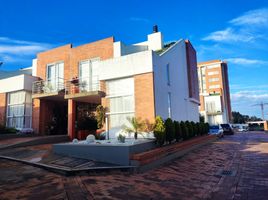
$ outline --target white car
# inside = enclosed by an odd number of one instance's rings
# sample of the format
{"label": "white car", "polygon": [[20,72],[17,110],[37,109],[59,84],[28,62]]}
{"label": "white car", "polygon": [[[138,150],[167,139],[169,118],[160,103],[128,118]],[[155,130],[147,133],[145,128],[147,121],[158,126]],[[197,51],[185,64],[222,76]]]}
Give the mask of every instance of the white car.
{"label": "white car", "polygon": [[224,132],[222,127],[219,125],[212,125],[214,126],[210,126],[209,133],[207,134],[213,135],[217,135],[219,137],[223,137],[224,136],[223,132]]}

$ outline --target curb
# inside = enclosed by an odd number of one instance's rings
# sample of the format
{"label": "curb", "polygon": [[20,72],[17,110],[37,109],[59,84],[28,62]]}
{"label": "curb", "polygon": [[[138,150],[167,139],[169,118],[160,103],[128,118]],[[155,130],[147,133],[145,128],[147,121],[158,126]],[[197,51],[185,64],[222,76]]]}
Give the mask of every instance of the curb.
{"label": "curb", "polygon": [[94,174],[101,173],[109,171],[118,171],[125,172],[127,171],[132,172],[137,167],[133,166],[124,166],[106,167],[94,167],[78,169],[74,169],[62,168],[45,164],[41,163],[35,163],[24,160],[14,158],[6,156],[0,156],[0,159],[4,159],[6,160],[18,162],[35,167],[41,168],[51,172],[66,176],[71,176],[76,175],[82,173],[90,173]]}

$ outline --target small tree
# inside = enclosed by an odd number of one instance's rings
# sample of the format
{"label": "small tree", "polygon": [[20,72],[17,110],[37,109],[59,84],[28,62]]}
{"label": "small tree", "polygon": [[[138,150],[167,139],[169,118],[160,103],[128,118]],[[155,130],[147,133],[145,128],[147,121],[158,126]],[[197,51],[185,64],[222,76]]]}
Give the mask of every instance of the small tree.
{"label": "small tree", "polygon": [[188,121],[185,122],[185,123],[188,130],[188,134],[187,139],[191,138],[193,134],[193,129],[190,122]]}
{"label": "small tree", "polygon": [[209,127],[210,129],[209,123],[205,123],[205,134],[208,134],[209,132]]}
{"label": "small tree", "polygon": [[186,127],[185,122],[182,121],[180,122],[181,132],[183,140],[186,140],[188,137],[188,129]]}
{"label": "small tree", "polygon": [[156,143],[160,146],[162,146],[164,144],[166,136],[165,135],[165,128],[163,119],[159,116],[156,116],[155,120],[154,131],[154,135],[156,139]]}
{"label": "small tree", "polygon": [[96,108],[96,118],[98,123],[98,127],[99,129],[103,127],[103,125],[105,122],[105,116],[107,109],[101,105],[98,105]]}
{"label": "small tree", "polygon": [[127,119],[130,124],[130,126],[126,126],[126,125],[123,126],[123,130],[128,133],[133,133],[134,131],[134,138],[137,139],[139,133],[140,135],[141,133],[144,129],[144,123],[140,118],[132,117],[133,118],[127,117]]}
{"label": "small tree", "polygon": [[192,121],[190,122],[193,129],[193,137],[197,135],[198,134],[197,131],[196,123],[195,123]]}
{"label": "small tree", "polygon": [[175,129],[174,124],[171,118],[169,118],[165,121],[166,135],[166,142],[167,140],[170,144],[175,138]]}
{"label": "small tree", "polygon": [[181,139],[182,135],[181,127],[179,122],[178,121],[174,121],[175,131],[175,138],[177,142]]}
{"label": "small tree", "polygon": [[199,135],[201,135],[200,127],[200,123],[198,121],[195,125],[196,127],[197,135],[201,136]]}

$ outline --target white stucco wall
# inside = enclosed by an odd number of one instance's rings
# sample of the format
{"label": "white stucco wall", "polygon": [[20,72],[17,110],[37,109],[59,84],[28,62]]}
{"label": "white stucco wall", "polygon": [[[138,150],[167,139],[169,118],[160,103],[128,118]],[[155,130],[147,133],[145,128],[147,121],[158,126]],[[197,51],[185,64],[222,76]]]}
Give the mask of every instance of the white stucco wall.
{"label": "white stucco wall", "polygon": [[152,51],[143,51],[141,52],[132,54],[115,58],[107,60],[101,61],[99,64],[99,80],[105,80],[114,79],[132,76],[138,74],[146,73],[148,72],[152,72],[153,68],[152,61]]}
{"label": "white stucco wall", "polygon": [[3,79],[0,80],[0,93],[4,93],[17,91],[24,90],[31,91],[32,89],[32,82],[33,82],[38,79],[37,78],[26,74],[23,74],[19,75]]}
{"label": "white stucco wall", "polygon": [[[188,77],[187,72],[186,49],[184,40],[180,40],[170,49],[166,52],[160,56],[154,54],[153,57],[154,74],[155,94],[155,105],[156,115],[159,115],[165,119],[168,118],[168,92],[172,93],[171,94],[171,111],[173,120],[184,121],[188,120],[198,122],[199,118],[198,104],[193,102],[189,100]],[[169,64],[170,72],[170,87],[167,83],[166,65]]]}

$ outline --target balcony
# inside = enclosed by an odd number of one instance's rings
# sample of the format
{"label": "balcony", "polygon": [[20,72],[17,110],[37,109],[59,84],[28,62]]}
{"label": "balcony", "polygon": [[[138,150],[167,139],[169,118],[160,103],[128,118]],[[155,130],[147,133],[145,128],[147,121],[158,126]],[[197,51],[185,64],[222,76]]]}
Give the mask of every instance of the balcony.
{"label": "balcony", "polygon": [[64,91],[64,79],[60,78],[56,78],[58,79],[48,80],[41,80],[33,82],[32,89],[32,98],[37,98],[42,99],[40,98],[53,99],[62,99],[63,101]]}
{"label": "balcony", "polygon": [[221,115],[222,113],[222,111],[217,110],[219,111],[213,110],[209,110],[205,113],[208,115]]}
{"label": "balcony", "polygon": [[101,103],[101,98],[105,96],[105,93],[100,90],[100,86],[98,77],[90,77],[83,78],[85,77],[81,78],[77,78],[66,82],[65,89],[65,99],[71,99],[82,102],[95,103]]}

